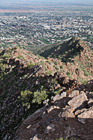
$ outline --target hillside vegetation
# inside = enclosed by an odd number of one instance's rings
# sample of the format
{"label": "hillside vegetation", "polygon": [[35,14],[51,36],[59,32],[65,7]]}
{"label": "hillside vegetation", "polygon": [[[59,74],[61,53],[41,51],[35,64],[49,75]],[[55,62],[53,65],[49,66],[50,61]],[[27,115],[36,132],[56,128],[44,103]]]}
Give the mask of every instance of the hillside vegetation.
{"label": "hillside vegetation", "polygon": [[43,56],[38,55],[34,55],[33,53],[22,48],[13,48],[1,49],[0,52],[0,139],[13,139],[14,136],[16,131],[24,119],[28,117],[31,114],[46,104],[51,104],[53,97],[58,94],[62,94],[64,92],[68,93],[67,94],[67,95],[71,93],[74,89],[79,87],[80,84],[87,84],[87,81],[92,79],[93,70],[92,68],[92,64],[93,58],[92,51],[84,42],[77,38],[72,38],[72,39],[67,42],[66,42],[61,46],[57,46],[53,47],[51,51],[48,49],[40,54]]}

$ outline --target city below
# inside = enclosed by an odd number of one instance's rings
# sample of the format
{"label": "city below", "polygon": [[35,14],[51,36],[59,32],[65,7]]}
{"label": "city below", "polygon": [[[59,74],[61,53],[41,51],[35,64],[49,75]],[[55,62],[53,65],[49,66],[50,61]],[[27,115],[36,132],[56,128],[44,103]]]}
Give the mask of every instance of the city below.
{"label": "city below", "polygon": [[11,8],[7,8],[1,7],[0,10],[0,48],[4,47],[21,46],[25,48],[32,48],[42,46],[42,47],[51,44],[59,43],[69,39],[74,36],[77,36],[86,41],[91,48],[93,48],[92,43],[93,45],[93,6],[76,6],[71,5],[69,6],[65,5],[65,6],[60,5],[54,6],[56,5],[50,6],[45,6],[41,5],[36,7],[34,5],[32,6],[27,6],[27,8],[25,8],[26,6],[20,8],[16,7],[15,9]]}

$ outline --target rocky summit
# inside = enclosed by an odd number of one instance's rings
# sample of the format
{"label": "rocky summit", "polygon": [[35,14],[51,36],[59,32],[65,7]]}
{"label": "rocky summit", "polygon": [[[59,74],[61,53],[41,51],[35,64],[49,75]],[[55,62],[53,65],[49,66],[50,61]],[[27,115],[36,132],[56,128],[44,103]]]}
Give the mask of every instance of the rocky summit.
{"label": "rocky summit", "polygon": [[12,48],[0,49],[0,140],[39,140],[37,139],[46,140],[58,140],[65,139],[70,140],[74,139],[79,140],[93,140],[93,79],[93,63],[92,65],[93,57],[93,53],[91,49],[87,46],[85,42],[80,40],[80,39],[75,37],[64,43],[59,46],[53,45],[50,52],[50,46],[45,50],[41,50],[40,55],[36,55],[29,51],[25,49],[17,47]]}

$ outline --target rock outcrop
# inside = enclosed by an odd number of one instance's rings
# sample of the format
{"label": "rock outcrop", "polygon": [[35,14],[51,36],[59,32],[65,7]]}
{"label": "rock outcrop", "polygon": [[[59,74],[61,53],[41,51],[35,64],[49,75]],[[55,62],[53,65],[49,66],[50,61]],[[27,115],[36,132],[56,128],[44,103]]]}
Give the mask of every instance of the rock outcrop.
{"label": "rock outcrop", "polygon": [[[72,91],[70,95],[68,96],[64,93],[60,95],[56,95],[53,99],[54,103],[53,101],[51,104],[44,107],[40,109],[26,119],[19,128],[14,139],[15,140],[58,140],[61,138],[66,138],[69,140],[75,139],[76,140],[92,140],[93,138],[93,92],[91,91],[86,91],[89,89],[86,85],[86,89],[82,89],[76,90]],[[93,86],[93,82],[90,81],[89,83]]]}

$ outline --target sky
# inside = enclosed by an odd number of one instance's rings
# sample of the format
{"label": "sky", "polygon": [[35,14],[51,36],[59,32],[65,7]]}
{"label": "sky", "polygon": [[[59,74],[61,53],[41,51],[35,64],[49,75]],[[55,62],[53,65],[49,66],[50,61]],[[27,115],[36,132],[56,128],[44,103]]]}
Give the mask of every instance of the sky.
{"label": "sky", "polygon": [[72,3],[76,4],[74,3],[79,4],[79,3],[82,4],[93,4],[93,0],[0,0],[0,5],[4,4],[2,5],[9,4],[22,3],[26,3],[37,2],[37,3],[41,2],[46,3],[47,2],[48,3],[50,2],[53,3],[51,2],[55,3],[53,2],[60,3]]}

